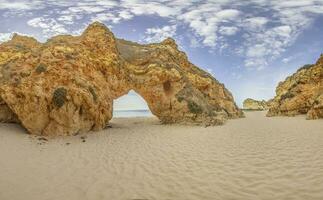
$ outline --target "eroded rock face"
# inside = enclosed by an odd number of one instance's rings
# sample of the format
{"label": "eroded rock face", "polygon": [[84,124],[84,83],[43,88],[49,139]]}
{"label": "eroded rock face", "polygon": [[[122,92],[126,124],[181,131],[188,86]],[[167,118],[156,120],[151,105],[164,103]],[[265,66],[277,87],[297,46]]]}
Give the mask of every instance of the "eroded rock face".
{"label": "eroded rock face", "polygon": [[19,121],[16,115],[11,110],[7,105],[2,99],[0,96],[0,122],[11,123],[19,123]]}
{"label": "eroded rock face", "polygon": [[178,50],[175,40],[169,39],[157,44],[142,45],[118,39],[102,24],[96,22],[89,26],[81,36],[57,36],[42,44],[31,38],[15,35],[12,40],[0,45],[0,83],[0,95],[3,99],[2,104],[18,118],[20,123],[32,134],[43,135],[67,135],[94,130],[100,130],[104,128],[112,117],[113,100],[133,90],[142,96],[146,101],[152,113],[165,123],[191,123],[215,125],[224,123],[227,119],[242,117],[242,113],[235,104],[231,94],[224,86],[207,73],[201,70],[189,62],[185,54]]}
{"label": "eroded rock face", "polygon": [[323,56],[322,54],[320,58],[315,65],[306,65],[298,70],[296,73],[289,77],[283,82],[279,83],[278,87],[276,89],[276,95],[266,116],[274,116],[279,115],[292,116],[300,114],[307,114],[307,119],[312,119],[323,118]]}
{"label": "eroded rock face", "polygon": [[267,102],[264,100],[262,100],[260,101],[249,98],[248,98],[244,100],[243,104],[243,108],[247,110],[267,110],[268,108]]}

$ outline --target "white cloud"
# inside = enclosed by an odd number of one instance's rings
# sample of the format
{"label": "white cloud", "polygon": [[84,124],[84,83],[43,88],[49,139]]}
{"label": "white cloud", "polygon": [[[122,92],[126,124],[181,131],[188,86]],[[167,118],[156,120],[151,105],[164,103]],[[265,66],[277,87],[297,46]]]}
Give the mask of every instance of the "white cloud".
{"label": "white cloud", "polygon": [[98,6],[79,6],[75,7],[71,7],[70,6],[69,11],[76,13],[97,13],[105,11],[106,9],[102,7]]}
{"label": "white cloud", "polygon": [[121,19],[122,18],[118,17],[111,13],[101,13],[99,14],[95,15],[97,16],[92,17],[91,21],[109,22],[111,22],[115,24],[119,23]]}
{"label": "white cloud", "polygon": [[117,24],[121,22],[121,21],[128,20],[132,19],[134,15],[132,14],[127,10],[123,10],[116,13],[102,13],[96,14],[93,18],[92,16],[91,21],[112,22],[110,23]]}
{"label": "white cloud", "polygon": [[277,58],[281,53],[285,51],[288,46],[292,44],[292,42],[295,38],[295,34],[292,31],[291,27],[287,26],[278,26],[272,28],[255,33],[246,37],[246,41],[244,45],[246,49],[245,57],[246,55],[245,64],[248,67],[254,67],[258,69],[261,69],[267,66],[268,62],[273,60]]}
{"label": "white cloud", "polygon": [[276,27],[272,30],[278,35],[284,37],[290,37],[290,35],[292,31],[291,27],[287,25],[282,26]]}
{"label": "white cloud", "polygon": [[214,47],[217,45],[218,39],[217,31],[224,35],[233,35],[238,31],[236,27],[224,27],[219,30],[220,23],[231,22],[237,20],[241,13],[240,11],[233,9],[222,9],[218,4],[205,3],[207,4],[202,4],[192,8],[178,17],[178,19],[182,20],[190,26],[199,36],[203,38],[202,42],[205,46]]}
{"label": "white cloud", "polygon": [[287,58],[283,58],[282,60],[283,64],[284,62],[285,64],[290,62],[291,58],[289,57]]}
{"label": "white cloud", "polygon": [[[82,25],[91,21],[101,21],[110,24],[116,24],[121,23],[126,20],[134,19],[135,16],[142,16],[153,15],[161,17],[168,23],[164,27],[147,30],[145,41],[156,41],[169,36],[174,37],[176,32],[176,27],[184,27],[193,36],[189,37],[193,46],[202,46],[211,47],[214,52],[217,50],[224,51],[231,48],[240,55],[245,57],[245,62],[247,67],[253,66],[257,68],[261,65],[266,65],[271,61],[279,57],[313,21],[319,15],[323,15],[323,0],[251,0],[247,1],[235,0],[175,0],[171,1],[165,0],[154,1],[138,0],[106,0],[102,1],[92,0],[88,0],[79,2],[63,0],[62,1],[50,0],[45,1],[35,0],[32,1],[0,0],[0,10],[4,11],[2,16],[10,16],[14,17],[21,16],[22,13],[26,16],[32,15],[34,18],[27,22],[32,27],[41,28],[45,36],[49,36],[62,33],[73,32],[71,24],[76,25],[79,21]],[[230,41],[227,37],[238,36],[242,36],[239,47],[231,47]],[[35,16],[34,13],[42,13],[44,12],[32,12],[32,10],[44,9],[45,13],[39,16]]]}
{"label": "white cloud", "polygon": [[201,42],[198,40],[199,39],[191,35],[188,35],[190,44],[190,47],[195,48],[196,48],[201,46]]}
{"label": "white cloud", "polygon": [[313,0],[296,0],[298,1],[292,0],[284,0],[286,1],[282,1],[278,4],[276,5],[282,8],[289,8],[298,7],[311,6],[317,1]]}
{"label": "white cloud", "polygon": [[219,31],[222,35],[226,35],[230,36],[231,35],[235,35],[238,31],[239,29],[236,27],[229,27],[224,26],[220,27]]}
{"label": "white cloud", "polygon": [[131,12],[135,15],[149,15],[156,14],[162,17],[167,17],[174,16],[180,14],[181,7],[179,6],[168,6],[166,2],[160,2],[162,3],[156,2],[150,2],[138,0],[123,0],[121,4],[121,7],[131,10]]}
{"label": "white cloud", "polygon": [[12,33],[0,33],[0,43],[5,42],[11,39],[12,35]]}
{"label": "white cloud", "polygon": [[244,61],[246,67],[250,68],[254,68],[258,70],[264,69],[264,67],[268,64],[266,60],[267,59],[258,58],[255,58],[251,59],[246,59],[245,62]]}
{"label": "white cloud", "polygon": [[170,26],[165,26],[160,28],[158,27],[152,28],[148,28],[146,31],[146,35],[144,39],[145,41],[150,43],[153,42],[160,42],[165,39],[169,37],[171,37],[175,36],[176,32],[176,26],[174,25]]}
{"label": "white cloud", "polygon": [[267,18],[263,17],[250,17],[252,18],[248,18],[244,20],[244,22],[243,26],[248,30],[254,31],[258,31],[260,29],[264,28],[264,27],[268,22],[269,20]]}
{"label": "white cloud", "polygon": [[240,11],[233,9],[224,9],[226,10],[222,10],[216,13],[216,17],[217,17],[222,20],[230,20],[235,19],[240,15]]}
{"label": "white cloud", "polygon": [[60,16],[58,19],[58,21],[60,21],[66,24],[73,24],[74,22],[74,16],[70,15],[62,15],[64,16]]}
{"label": "white cloud", "polygon": [[281,61],[285,64],[292,62],[295,60],[299,59],[297,58],[305,57],[303,56],[309,53],[305,51],[304,52],[294,53],[291,55],[287,57],[284,57]]}
{"label": "white cloud", "polygon": [[54,19],[50,18],[39,17],[31,19],[27,23],[28,25],[35,28],[41,28],[44,34],[48,36],[50,36],[58,34],[64,34],[68,33],[68,32],[63,25],[59,23]]}
{"label": "white cloud", "polygon": [[31,10],[42,9],[44,6],[42,2],[43,1],[16,1],[0,0],[0,10],[6,10],[4,9],[14,10],[18,10],[22,11]]}
{"label": "white cloud", "polygon": [[30,36],[30,35],[18,32],[12,32],[10,33],[0,33],[0,43],[2,43],[11,40],[9,39],[13,39],[12,38],[15,33],[21,36]]}
{"label": "white cloud", "polygon": [[265,45],[261,44],[257,44],[251,48],[248,49],[246,55],[249,57],[262,57],[266,55],[267,53],[267,49]]}
{"label": "white cloud", "polygon": [[123,19],[128,20],[133,18],[133,16],[130,12],[126,10],[123,10],[119,12],[119,17]]}

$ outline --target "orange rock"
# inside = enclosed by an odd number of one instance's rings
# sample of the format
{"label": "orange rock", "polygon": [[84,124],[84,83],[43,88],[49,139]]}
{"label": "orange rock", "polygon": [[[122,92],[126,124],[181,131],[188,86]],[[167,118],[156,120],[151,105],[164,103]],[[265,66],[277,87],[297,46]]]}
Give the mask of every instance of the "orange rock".
{"label": "orange rock", "polygon": [[262,100],[260,101],[249,98],[248,98],[244,100],[243,104],[243,108],[247,110],[267,110],[268,108],[268,103],[264,100]]}
{"label": "orange rock", "polygon": [[266,116],[274,116],[279,115],[292,116],[300,114],[307,114],[307,119],[312,119],[323,118],[323,97],[322,99],[323,91],[323,54],[320,58],[315,65],[306,65],[298,70],[296,73],[289,77],[283,82],[279,83],[279,84],[276,90],[276,95]]}
{"label": "orange rock", "polygon": [[0,91],[4,104],[12,113],[18,117],[19,121],[30,133],[38,135],[69,135],[92,130],[100,130],[104,128],[112,117],[113,100],[133,90],[142,96],[146,101],[151,111],[155,115],[164,123],[190,123],[215,125],[224,123],[227,119],[242,117],[243,113],[237,107],[230,92],[220,83],[210,75],[189,62],[185,53],[179,51],[174,40],[167,39],[160,43],[143,45],[115,38],[113,34],[102,24],[95,22],[88,27],[81,36],[56,36],[42,44],[31,38],[20,36],[16,36],[10,41],[0,45],[0,69],[2,73]]}

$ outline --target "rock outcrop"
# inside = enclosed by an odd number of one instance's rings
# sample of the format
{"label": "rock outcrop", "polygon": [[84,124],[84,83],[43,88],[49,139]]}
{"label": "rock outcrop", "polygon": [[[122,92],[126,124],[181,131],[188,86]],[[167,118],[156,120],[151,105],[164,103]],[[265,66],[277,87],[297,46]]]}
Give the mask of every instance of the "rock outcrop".
{"label": "rock outcrop", "polygon": [[283,82],[280,82],[276,90],[276,95],[268,112],[266,116],[278,116],[276,115],[292,116],[300,114],[307,114],[307,119],[312,119],[323,118],[323,54],[315,64],[311,65],[306,65],[298,70],[296,73],[289,77]]}
{"label": "rock outcrop", "polygon": [[248,98],[244,100],[243,105],[243,109],[248,110],[267,110],[268,108],[267,102],[264,100],[262,100],[260,101],[249,98]]}
{"label": "rock outcrop", "polygon": [[242,117],[243,113],[237,107],[230,92],[220,83],[210,75],[189,62],[185,53],[179,51],[174,40],[167,39],[160,43],[143,45],[115,38],[113,34],[102,24],[97,22],[90,25],[81,36],[75,37],[67,35],[53,37],[45,43],[40,43],[32,38],[16,35],[10,41],[0,45],[0,95],[2,99],[0,105],[0,121],[20,122],[31,134],[42,135],[69,135],[92,130],[100,130],[105,128],[112,116],[113,101],[131,90],[135,91],[145,99],[152,113],[164,123],[190,123],[216,125],[222,124],[228,119]]}

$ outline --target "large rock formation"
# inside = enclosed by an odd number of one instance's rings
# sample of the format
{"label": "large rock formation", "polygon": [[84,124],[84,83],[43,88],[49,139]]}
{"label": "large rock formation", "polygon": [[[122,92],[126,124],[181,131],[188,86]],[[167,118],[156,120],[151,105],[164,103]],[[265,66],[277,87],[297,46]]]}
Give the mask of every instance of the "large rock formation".
{"label": "large rock formation", "polygon": [[231,94],[224,86],[207,73],[190,63],[184,53],[179,51],[174,40],[167,39],[160,43],[143,45],[118,39],[102,24],[96,22],[90,25],[81,36],[74,37],[68,35],[55,37],[42,44],[32,38],[16,35],[10,41],[0,45],[0,97],[0,121],[15,122],[21,123],[30,133],[40,135],[67,135],[105,128],[112,116],[113,100],[133,90],[142,96],[146,101],[151,111],[155,115],[164,123],[191,123],[217,125],[222,124],[228,119],[242,117],[242,113],[235,104]]}
{"label": "large rock formation", "polygon": [[243,105],[243,109],[248,110],[267,110],[268,108],[267,102],[264,100],[262,100],[260,101],[249,98],[248,98],[244,100]]}
{"label": "large rock formation", "polygon": [[319,59],[316,64],[310,65],[306,65],[298,70],[296,73],[289,77],[283,82],[280,82],[276,90],[276,95],[268,112],[267,116],[274,116],[279,115],[292,116],[300,114],[307,114],[307,119],[312,119],[323,118],[323,54]]}

